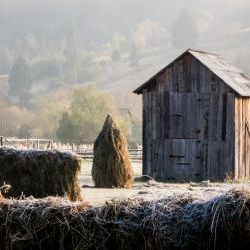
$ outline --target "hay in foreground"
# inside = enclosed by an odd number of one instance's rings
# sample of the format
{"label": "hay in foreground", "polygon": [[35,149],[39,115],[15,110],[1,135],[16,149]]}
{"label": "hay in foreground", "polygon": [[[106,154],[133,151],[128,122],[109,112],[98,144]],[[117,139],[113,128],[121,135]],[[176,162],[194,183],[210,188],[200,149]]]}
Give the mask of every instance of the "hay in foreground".
{"label": "hay in foreground", "polygon": [[134,180],[134,174],[129,155],[127,142],[125,137],[122,131],[116,124],[113,120],[110,115],[108,115],[105,122],[102,130],[98,136],[94,144],[94,155],[92,171],[92,176],[96,187],[110,188],[115,187],[121,188],[125,187],[129,187],[133,184]]}
{"label": "hay in foreground", "polygon": [[0,148],[0,185],[8,184],[12,186],[7,193],[1,192],[6,197],[19,197],[22,195],[29,196],[31,195],[38,198],[49,196],[63,196],[67,195],[71,201],[81,200],[81,192],[80,185],[78,182],[78,176],[81,166],[81,158],[74,154],[52,150],[47,151],[37,150],[20,150],[9,148]]}
{"label": "hay in foreground", "polygon": [[0,200],[0,249],[101,249],[193,249],[249,249],[250,245],[250,192],[245,190],[234,190],[220,196],[207,201],[196,201],[189,194],[156,201],[147,202],[140,200],[115,201],[101,207],[90,207],[86,204],[79,202],[73,203],[53,198],[41,200],[34,199],[18,200]]}

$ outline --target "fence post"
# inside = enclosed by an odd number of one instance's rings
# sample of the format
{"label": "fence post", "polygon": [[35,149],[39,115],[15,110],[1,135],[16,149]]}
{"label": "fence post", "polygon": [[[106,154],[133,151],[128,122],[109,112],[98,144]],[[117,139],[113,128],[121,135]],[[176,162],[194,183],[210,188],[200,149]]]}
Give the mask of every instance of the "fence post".
{"label": "fence post", "polygon": [[2,147],[3,145],[3,137],[1,135],[0,139],[0,143]]}

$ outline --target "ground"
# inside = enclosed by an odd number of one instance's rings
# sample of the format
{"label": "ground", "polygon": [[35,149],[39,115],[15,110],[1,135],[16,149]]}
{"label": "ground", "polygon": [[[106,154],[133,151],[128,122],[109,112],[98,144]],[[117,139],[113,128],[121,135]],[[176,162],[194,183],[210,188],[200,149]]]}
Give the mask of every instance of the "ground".
{"label": "ground", "polygon": [[[139,197],[148,200],[160,199],[164,198],[168,196],[177,195],[188,193],[197,198],[206,200],[219,195],[231,189],[244,187],[250,189],[250,183],[228,183],[230,182],[222,183],[214,183],[206,182],[197,184],[195,183],[164,183],[158,182],[151,180],[147,182],[136,182],[132,188],[125,188],[121,189],[113,188],[114,189],[95,188],[92,180],[91,173],[92,161],[84,161],[83,164],[80,179],[82,190],[83,197],[92,205],[102,205],[109,201],[113,199],[125,199]],[[138,177],[142,174],[141,171],[142,167],[140,162],[132,162],[136,177]]]}
{"label": "ground", "polygon": [[92,183],[91,179],[88,180],[84,178],[88,184],[82,184],[82,192],[85,199],[92,205],[98,206],[107,203],[105,202],[114,199],[119,199],[136,198],[140,197],[146,200],[155,200],[164,198],[169,196],[178,195],[186,193],[192,194],[193,197],[197,197],[198,199],[207,200],[211,198],[219,195],[225,192],[234,188],[250,188],[250,183],[211,183],[207,186],[202,186],[202,184],[197,185],[193,183],[161,183],[152,181],[146,182],[139,182],[135,183],[133,187],[128,189],[120,189],[112,188],[114,189],[95,188]]}

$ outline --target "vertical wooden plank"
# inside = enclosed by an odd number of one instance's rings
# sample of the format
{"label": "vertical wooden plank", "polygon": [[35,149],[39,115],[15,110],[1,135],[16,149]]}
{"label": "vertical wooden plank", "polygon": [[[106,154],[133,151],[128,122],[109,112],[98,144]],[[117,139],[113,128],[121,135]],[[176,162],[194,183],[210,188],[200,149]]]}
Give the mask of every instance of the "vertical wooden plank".
{"label": "vertical wooden plank", "polygon": [[142,109],[143,116],[142,123],[142,133],[143,151],[143,167],[142,172],[143,174],[147,174],[147,140],[147,108],[147,98],[148,94],[147,94],[146,90],[144,90],[142,96],[142,102],[143,104]]}
{"label": "vertical wooden plank", "polygon": [[221,142],[216,142],[218,141],[214,142],[213,143],[213,152],[214,156],[213,171],[214,169],[213,174],[213,179],[211,180],[218,180],[219,176],[219,168],[223,167],[224,166],[219,166],[220,161],[220,157],[222,153],[221,150]]}
{"label": "vertical wooden plank", "polygon": [[193,57],[192,58],[192,66],[191,70],[192,80],[193,89],[197,91],[195,92],[203,92],[202,86],[200,85],[204,84],[200,81],[200,62],[196,59]]}
{"label": "vertical wooden plank", "polygon": [[246,178],[250,178],[250,134],[249,136],[250,128],[250,99],[248,98],[246,98],[245,103],[246,101],[245,106],[246,121],[248,128],[246,140],[246,148],[245,146],[246,150],[246,166],[248,166],[248,171],[247,175],[248,177]]}
{"label": "vertical wooden plank", "polygon": [[169,138],[173,138],[174,130],[175,129],[174,125],[174,121],[172,116],[175,111],[174,112],[175,107],[174,106],[174,102],[173,97],[174,95],[171,91],[169,94],[169,133],[168,131]]}
{"label": "vertical wooden plank", "polygon": [[217,140],[217,136],[218,130],[217,132],[218,118],[218,102],[219,96],[216,94],[214,94],[210,97],[212,97],[211,103],[211,107],[210,111],[211,115],[210,114],[211,119],[210,136],[211,136],[210,139],[211,141],[215,141]]}
{"label": "vertical wooden plank", "polygon": [[160,136],[161,146],[160,155],[161,159],[160,172],[160,177],[163,181],[165,177],[165,165],[164,148],[164,143],[165,133],[164,129],[165,129],[164,123],[165,119],[165,104],[164,99],[165,101],[165,96],[164,92],[161,92],[160,95],[160,122],[159,120],[160,126]]}
{"label": "vertical wooden plank", "polygon": [[152,143],[151,147],[152,155],[151,163],[152,173],[153,178],[156,178],[157,170],[157,159],[158,161],[157,153],[158,149],[157,146],[157,129],[156,125],[157,119],[156,120],[157,114],[157,107],[156,92],[152,92],[151,95],[152,93]]}
{"label": "vertical wooden plank", "polygon": [[233,143],[229,142],[228,144],[230,149],[229,149],[231,153],[230,154],[229,158],[228,159],[228,165],[227,163],[228,169],[228,173],[232,175],[230,176],[234,176],[235,166],[235,153],[234,155],[235,149],[235,142]]}
{"label": "vertical wooden plank", "polygon": [[225,180],[226,176],[234,176],[235,160],[235,153],[234,155],[235,150],[235,146],[234,142],[231,141],[227,142],[226,140],[225,145],[225,154],[224,163],[225,169],[224,174],[224,178]]}
{"label": "vertical wooden plank", "polygon": [[162,180],[164,177],[164,139],[163,141],[161,140],[159,145],[158,156],[158,160],[157,164],[158,162],[157,171],[157,178]]}
{"label": "vertical wooden plank", "polygon": [[157,111],[156,107],[157,109],[156,97],[156,93],[154,92],[151,93],[152,99],[152,138],[155,139],[156,139],[156,118],[157,112],[155,111]]}
{"label": "vertical wooden plank", "polygon": [[203,167],[203,158],[202,149],[201,144],[202,146],[201,140],[197,139],[199,140],[195,140],[197,151],[196,149],[195,160],[195,168],[197,171],[198,176],[197,174],[197,176],[198,180],[202,180],[207,178],[204,178]]}
{"label": "vertical wooden plank", "polygon": [[156,138],[158,141],[161,140],[161,136],[162,132],[161,125],[162,107],[161,102],[161,92],[157,92],[159,93],[155,93],[155,106],[156,104],[155,113],[155,121],[156,119],[155,124],[156,134]]}
{"label": "vertical wooden plank", "polygon": [[216,180],[223,180],[226,171],[226,167],[225,162],[226,164],[227,150],[226,152],[227,148],[226,142],[222,141],[219,141],[218,144],[217,159],[218,157],[217,163],[216,176]]}
{"label": "vertical wooden plank", "polygon": [[246,125],[246,129],[245,146],[245,167],[246,165],[245,178],[248,179],[249,179],[250,175],[250,129],[250,125],[247,121]]}
{"label": "vertical wooden plank", "polygon": [[184,62],[182,61],[185,59],[181,58],[177,63],[178,75],[178,80],[179,92],[185,92],[186,88],[185,90],[185,85],[183,71],[184,71],[183,66]]}
{"label": "vertical wooden plank", "polygon": [[199,92],[204,93],[210,93],[207,90],[206,81],[206,77],[207,69],[202,64],[198,62],[198,66],[197,67],[198,73],[197,78],[198,76],[197,83]]}
{"label": "vertical wooden plank", "polygon": [[157,170],[156,172],[157,166],[157,159],[158,161],[156,154],[156,139],[153,138],[152,141],[152,149],[151,147],[152,153],[151,169],[151,175],[155,180],[157,172]]}
{"label": "vertical wooden plank", "polygon": [[231,125],[227,124],[227,113],[228,107],[227,98],[228,100],[227,95],[227,93],[224,93],[223,96],[223,102],[222,106],[223,104],[222,111],[223,109],[222,114],[222,136],[221,140],[224,141],[226,141],[227,127]]}
{"label": "vertical wooden plank", "polygon": [[148,95],[148,108],[147,106],[148,114],[148,128],[147,149],[147,166],[148,164],[147,171],[147,175],[151,176],[152,170],[151,171],[152,167],[151,163],[152,161],[152,146],[151,148],[152,142],[152,92],[149,92]]}
{"label": "vertical wooden plank", "polygon": [[[211,179],[212,173],[211,169],[212,163],[212,155],[211,148],[212,150],[211,144],[212,143],[207,141],[207,157],[203,160],[207,161],[205,168],[206,176],[207,179]],[[205,150],[204,153],[205,155]]]}
{"label": "vertical wooden plank", "polygon": [[223,123],[222,130],[223,128],[222,137],[222,141],[225,141],[224,150],[224,178],[226,177],[225,175],[230,175],[234,174],[234,167],[237,161],[234,149],[237,143],[236,141],[235,134],[236,130],[235,129],[236,124],[235,121],[235,94],[233,93],[225,93],[226,99],[227,100],[223,102],[226,107],[226,113],[226,117],[224,117],[225,121],[225,126]]}
{"label": "vertical wooden plank", "polygon": [[235,164],[234,175],[235,179],[238,179],[239,173],[240,162],[239,162],[240,144],[239,136],[240,134],[240,122],[239,105],[239,99],[237,95],[235,98],[235,132]]}
{"label": "vertical wooden plank", "polygon": [[166,82],[168,82],[168,83],[169,89],[168,87],[167,91],[172,92],[174,91],[174,87],[173,74],[173,68],[172,66],[168,68],[167,71],[166,78]]}
{"label": "vertical wooden plank", "polygon": [[243,108],[243,129],[244,129],[243,133],[242,148],[244,152],[243,155],[243,163],[244,169],[242,169],[243,175],[244,177],[242,178],[248,178],[249,176],[249,163],[248,165],[249,159],[249,139],[250,135],[249,118],[249,110],[250,112],[249,106],[249,102],[248,98],[242,98]]}
{"label": "vertical wooden plank", "polygon": [[244,158],[244,127],[243,104],[242,97],[237,96],[235,99],[235,160],[236,158],[235,162],[235,177],[236,179],[240,179],[244,177],[244,171],[245,167]]}
{"label": "vertical wooden plank", "polygon": [[164,132],[162,126],[162,115],[163,117],[162,110],[162,103],[161,99],[162,94],[163,93],[159,92],[154,95],[156,105],[155,112],[155,123],[156,137],[154,146],[155,154],[154,158],[155,170],[155,177],[159,179],[160,177],[161,179],[161,170],[163,162],[162,160],[163,150],[163,144],[164,136],[163,138]]}
{"label": "vertical wooden plank", "polygon": [[194,92],[198,92],[197,91],[193,89],[192,75],[191,68],[192,60],[192,56],[188,54],[183,58],[183,76],[184,92],[190,93]]}
{"label": "vertical wooden plank", "polygon": [[164,150],[163,148],[164,152],[163,150],[164,154],[164,162],[163,175],[163,179],[166,180],[169,178],[169,165],[168,152],[168,148],[167,139],[164,139]]}
{"label": "vertical wooden plank", "polygon": [[235,172],[235,179],[238,179],[239,177],[240,159],[240,129],[241,117],[239,112],[240,106],[240,99],[241,98],[237,97],[235,99]]}
{"label": "vertical wooden plank", "polygon": [[218,103],[217,102],[217,107],[214,108],[217,109],[217,116],[216,121],[217,119],[216,126],[216,136],[215,140],[217,141],[221,141],[222,137],[222,125],[223,109],[223,93],[221,93],[223,92],[219,93],[217,101]]}
{"label": "vertical wooden plank", "polygon": [[173,154],[174,146],[173,140],[168,140],[168,150],[169,166],[169,175],[172,180],[174,177],[174,166],[173,157],[170,156]]}
{"label": "vertical wooden plank", "polygon": [[144,105],[143,109],[144,113],[143,122],[143,124],[145,120],[145,124],[143,126],[145,130],[144,131],[145,135],[144,133],[145,138],[143,138],[143,164],[145,164],[143,167],[143,173],[144,175],[148,174],[148,162],[149,150],[148,146],[149,138],[148,134],[149,135],[148,131],[149,127],[149,109],[148,111],[149,103],[149,97],[148,99],[149,94],[146,89],[145,91],[144,89],[143,97],[143,101]]}
{"label": "vertical wooden plank", "polygon": [[240,121],[239,128],[239,161],[238,178],[243,178],[243,169],[245,168],[243,158],[243,152],[244,154],[243,146],[244,142],[243,140],[244,136],[243,132],[244,132],[243,126],[244,122],[243,111],[243,107],[242,98],[240,98],[239,101],[239,108],[238,113],[239,111],[239,117]]}
{"label": "vertical wooden plank", "polygon": [[164,138],[167,139],[169,138],[170,124],[169,109],[170,111],[170,96],[169,92],[165,92],[164,95],[164,101],[163,99],[164,105]]}

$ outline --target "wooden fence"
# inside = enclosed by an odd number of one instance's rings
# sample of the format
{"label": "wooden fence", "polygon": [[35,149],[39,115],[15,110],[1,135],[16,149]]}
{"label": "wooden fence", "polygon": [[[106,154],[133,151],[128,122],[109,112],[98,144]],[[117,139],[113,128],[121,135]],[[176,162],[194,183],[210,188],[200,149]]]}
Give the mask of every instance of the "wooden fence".
{"label": "wooden fence", "polygon": [[[142,159],[142,149],[129,149],[130,157],[131,160],[136,161],[141,161]],[[73,151],[78,154],[84,159],[89,160],[87,159],[92,160],[93,158],[93,150],[79,151],[75,150],[77,151]]]}
{"label": "wooden fence", "polygon": [[[83,159],[89,160],[93,159],[93,145],[87,145],[77,146],[73,144],[68,144],[64,145],[59,143],[56,143],[51,140],[47,139],[27,139],[7,138],[3,137],[5,136],[0,136],[0,145],[1,147],[5,146],[9,146],[17,148],[32,150],[33,149],[56,149],[60,151],[64,151],[73,152],[80,155]],[[142,159],[142,150],[141,148],[139,149],[129,149],[130,156],[131,160],[138,161],[136,160],[141,161]]]}

